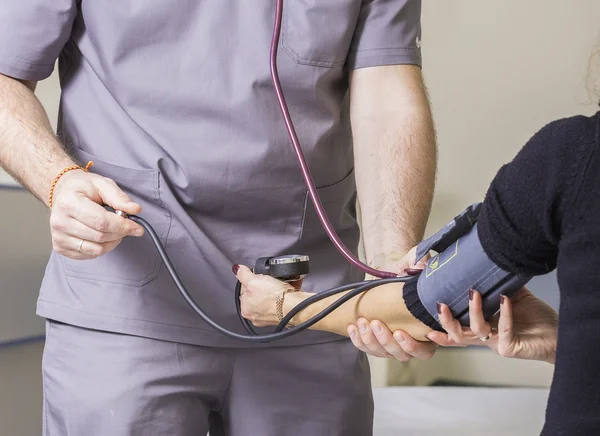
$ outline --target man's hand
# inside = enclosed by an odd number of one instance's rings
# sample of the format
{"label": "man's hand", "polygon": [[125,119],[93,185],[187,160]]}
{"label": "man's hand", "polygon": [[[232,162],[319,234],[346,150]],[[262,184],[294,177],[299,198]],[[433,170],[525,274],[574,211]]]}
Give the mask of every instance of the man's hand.
{"label": "man's hand", "polygon": [[[433,356],[437,348],[437,344],[417,341],[405,332],[399,330],[393,333],[379,320],[370,321],[360,317],[356,325],[348,326],[348,333],[354,345],[365,353],[378,357],[387,358],[394,358],[403,362],[416,358],[426,360]],[[399,262],[394,255],[388,255],[380,268],[387,271],[400,271],[404,274],[412,274],[425,268],[429,255],[416,262],[416,247],[413,247]]]}
{"label": "man's hand", "polygon": [[141,206],[131,201],[129,197],[110,179],[94,174],[78,170],[74,170],[66,173],[61,177],[55,187],[50,220],[53,247],[56,252],[72,259],[90,259],[112,251],[121,241],[126,236],[143,236],[143,228],[132,221],[105,210],[101,205],[105,204],[129,214],[138,214],[141,210]]}
{"label": "man's hand", "polygon": [[357,321],[358,326],[352,325],[348,327],[348,333],[353,343],[357,348],[366,353],[377,357],[388,358],[394,358],[400,361],[405,362],[415,358],[422,360],[426,360],[432,357],[437,349],[437,344],[417,341],[406,333],[399,330],[393,333],[380,321],[370,321],[362,318]]}

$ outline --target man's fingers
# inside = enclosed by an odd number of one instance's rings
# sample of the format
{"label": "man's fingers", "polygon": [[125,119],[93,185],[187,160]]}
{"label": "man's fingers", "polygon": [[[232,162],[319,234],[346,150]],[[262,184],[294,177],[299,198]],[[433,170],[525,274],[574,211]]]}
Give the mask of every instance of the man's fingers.
{"label": "man's fingers", "polygon": [[386,353],[398,360],[405,362],[415,358],[422,360],[427,360],[433,356],[437,348],[437,344],[431,343],[419,342],[403,331],[397,331],[393,333],[380,321],[375,320],[370,323],[371,330],[374,334],[378,342],[375,346],[379,345],[384,349]]}
{"label": "man's fingers", "polygon": [[416,247],[413,247],[400,261],[396,263],[394,269],[395,271],[406,272],[408,269],[412,275],[417,274],[426,267],[427,262],[430,257],[428,253],[423,259],[420,259],[417,263],[416,258]]}
{"label": "man's fingers", "polygon": [[58,233],[52,235],[53,250],[58,254],[77,260],[92,259],[98,256],[101,250],[101,246],[96,243]]}
{"label": "man's fingers", "polygon": [[404,351],[388,327],[377,321],[372,321],[370,325],[373,332],[379,344],[382,346],[386,353],[398,360],[403,362],[411,360],[413,356]]}
{"label": "man's fingers", "polygon": [[125,236],[121,233],[103,232],[96,230],[73,218],[65,216],[60,216],[52,220],[53,229],[72,237],[96,243],[103,243],[115,241],[119,241]]}
{"label": "man's fingers", "polygon": [[437,344],[429,342],[424,342],[418,341],[406,333],[397,330],[393,335],[394,339],[399,345],[405,355],[409,356],[409,359],[416,358],[420,360],[428,360],[434,355],[437,348]]}
{"label": "man's fingers", "polygon": [[60,250],[54,249],[57,253],[61,255],[70,259],[77,260],[85,260],[94,259],[95,257],[96,256],[91,256],[87,254],[72,250]]}
{"label": "man's fingers", "polygon": [[360,350],[368,354],[368,350],[361,340],[358,329],[355,325],[350,325],[347,329],[348,335],[350,338],[354,346]]}
{"label": "man's fingers", "polygon": [[363,346],[365,352],[372,355],[377,357],[388,358],[392,357],[378,341],[370,327],[370,325],[368,321],[362,318],[357,321],[358,331],[358,335],[360,338],[360,342]]}
{"label": "man's fingers", "polygon": [[106,210],[100,205],[83,194],[77,194],[76,200],[72,201],[76,205],[70,209],[69,216],[96,231],[108,234],[119,235],[121,238],[125,236],[143,236],[143,228],[138,224],[128,219]]}
{"label": "man's fingers", "polygon": [[113,180],[103,177],[98,177],[93,179],[93,183],[96,190],[103,203],[112,207],[117,210],[121,210],[128,214],[139,214],[141,210],[141,206],[131,200],[129,196],[124,191],[123,192]]}
{"label": "man's fingers", "polygon": [[430,254],[426,254],[423,258],[418,261],[415,262],[413,268],[422,270],[425,269],[430,258]]}
{"label": "man's fingers", "polygon": [[113,250],[120,242],[120,240],[107,242],[102,244],[79,238],[59,234],[57,235],[53,235],[53,248],[57,253],[73,259],[91,259],[107,253]]}

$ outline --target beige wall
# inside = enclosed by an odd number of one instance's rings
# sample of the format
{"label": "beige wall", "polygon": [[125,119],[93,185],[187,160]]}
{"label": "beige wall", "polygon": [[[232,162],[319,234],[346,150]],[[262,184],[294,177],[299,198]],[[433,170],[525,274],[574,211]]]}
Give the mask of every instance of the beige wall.
{"label": "beige wall", "polygon": [[[443,1],[425,0],[423,6],[423,36],[424,72],[431,96],[438,131],[440,156],[438,185],[428,232],[439,228],[467,205],[481,199],[489,182],[501,164],[509,160],[532,134],[548,121],[564,116],[595,111],[589,102],[584,85],[589,50],[595,42],[599,28],[600,4],[597,0],[461,0]],[[0,435],[7,436],[39,433],[40,406],[39,369],[39,346],[32,346],[0,351]],[[430,381],[434,375],[451,375],[456,378],[470,381],[543,385],[549,383],[551,371],[534,363],[502,360],[482,351],[465,352],[441,351],[432,362],[412,364],[416,383]],[[54,77],[39,86],[38,93],[54,121],[56,117],[57,82]],[[379,363],[375,375],[378,384],[386,380]],[[16,418],[18,404],[20,418]],[[25,429],[27,423],[34,427]]]}
{"label": "beige wall", "polygon": [[493,176],[501,164],[511,159],[528,138],[546,123],[554,119],[575,114],[595,112],[596,108],[588,104],[589,97],[584,85],[590,48],[595,44],[599,29],[600,2],[593,0],[460,0],[444,1],[424,0],[423,5],[423,39],[424,73],[431,97],[439,138],[439,174],[434,209],[430,222],[430,230],[438,228],[469,203],[480,200]]}

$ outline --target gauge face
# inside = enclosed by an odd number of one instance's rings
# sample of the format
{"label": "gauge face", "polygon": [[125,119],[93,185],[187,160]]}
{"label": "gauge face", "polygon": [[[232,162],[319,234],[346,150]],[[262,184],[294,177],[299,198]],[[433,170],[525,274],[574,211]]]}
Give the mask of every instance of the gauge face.
{"label": "gauge face", "polygon": [[270,259],[269,262],[270,265],[277,265],[293,263],[304,262],[308,262],[309,260],[309,256],[305,255],[284,255],[286,256],[281,256]]}

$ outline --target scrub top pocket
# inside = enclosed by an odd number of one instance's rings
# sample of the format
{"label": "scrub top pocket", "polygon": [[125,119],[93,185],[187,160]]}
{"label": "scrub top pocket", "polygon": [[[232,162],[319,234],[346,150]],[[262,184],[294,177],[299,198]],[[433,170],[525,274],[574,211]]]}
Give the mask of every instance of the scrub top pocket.
{"label": "scrub top pocket", "polygon": [[343,66],[350,48],[361,8],[362,1],[358,0],[286,0],[283,5],[281,40],[281,45],[290,56],[299,64],[321,67],[328,67]]}
{"label": "scrub top pocket", "polygon": [[[86,260],[75,260],[59,255],[66,276],[138,287],[145,285],[157,277],[162,262],[156,249],[147,232],[142,237],[126,236],[115,249],[94,259]],[[121,189],[128,194],[133,201],[141,205],[142,209],[140,216],[150,223],[165,245],[171,219],[170,213],[163,207],[159,192],[159,171],[152,169],[138,169],[126,168],[104,161],[81,150],[76,149],[72,151],[81,162],[93,161],[94,165],[90,171],[114,180]]]}

